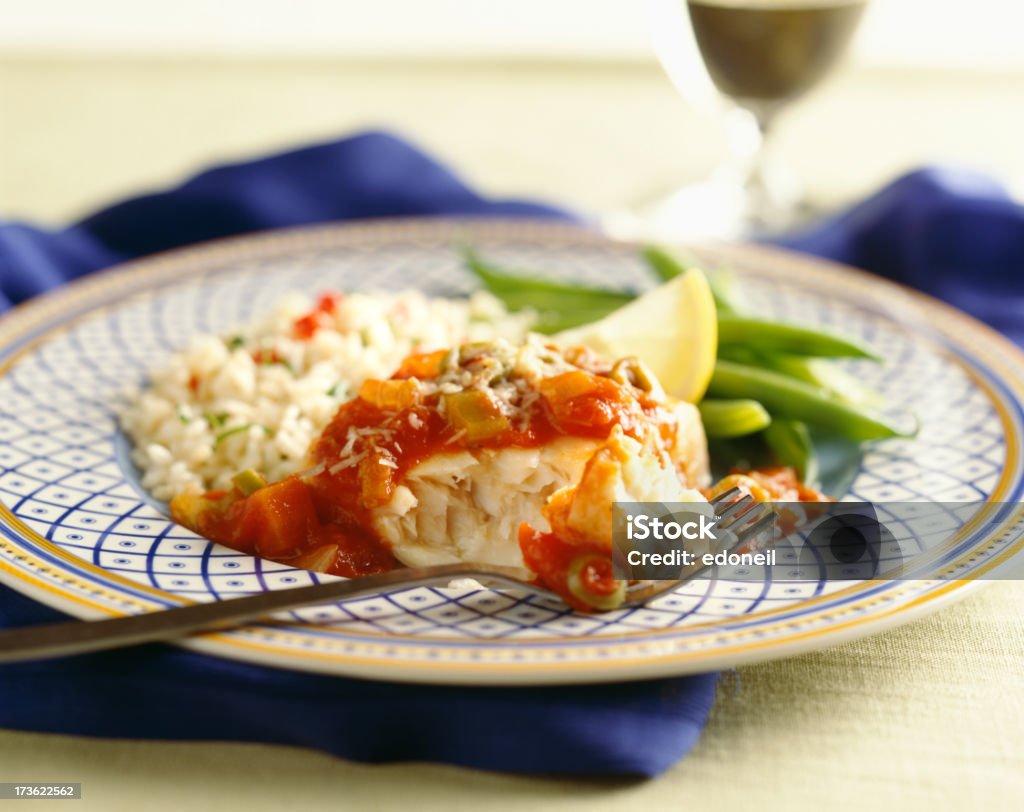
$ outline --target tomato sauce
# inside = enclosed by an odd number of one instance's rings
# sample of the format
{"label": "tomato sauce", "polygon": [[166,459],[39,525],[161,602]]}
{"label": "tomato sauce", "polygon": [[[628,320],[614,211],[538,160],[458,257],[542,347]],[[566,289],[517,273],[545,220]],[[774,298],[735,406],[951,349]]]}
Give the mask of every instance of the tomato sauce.
{"label": "tomato sauce", "polygon": [[749,493],[756,501],[793,502],[813,502],[832,501],[830,497],[800,481],[797,471],[790,466],[767,466],[754,469],[734,469],[712,487],[703,491],[706,498],[711,499],[733,487],[737,487]]}
{"label": "tomato sauce", "polygon": [[[519,406],[497,406],[487,385],[446,387],[433,384],[452,361],[448,351],[410,355],[389,381],[367,380],[356,397],[342,405],[311,449],[311,470],[266,486],[253,472],[231,490],[178,496],[170,504],[175,520],[214,540],[244,552],[299,567],[351,578],[392,569],[399,564],[373,527],[373,510],[389,503],[396,489],[415,466],[438,454],[491,449],[539,447],[565,436],[604,440],[616,425],[637,440],[656,425],[669,451],[675,439],[673,416],[636,369],[613,380],[616,369],[583,352],[568,352],[569,370],[538,378],[526,389],[505,378]],[[623,585],[612,578],[610,557],[586,539],[560,537],[558,528],[545,534],[523,524],[517,540],[528,569],[577,609],[592,609],[605,599],[611,601]],[[705,494],[711,497],[733,481],[760,499],[817,501],[826,497],[802,485],[788,467],[736,473]],[[320,320],[330,316],[338,300],[328,297],[295,323],[296,336],[312,337]],[[490,358],[483,354],[476,358],[469,352],[466,369],[487,372]],[[590,605],[577,596],[593,598]]]}
{"label": "tomato sauce", "polygon": [[[662,406],[645,392],[595,373],[579,369],[539,381],[540,395],[520,417],[503,424],[501,429],[481,439],[453,424],[443,405],[443,394],[433,392],[400,409],[381,406],[380,382],[368,381],[359,396],[342,405],[311,451],[312,469],[303,476],[295,475],[246,495],[237,490],[206,493],[200,498],[177,497],[171,505],[175,520],[216,541],[248,553],[297,566],[348,577],[385,571],[399,565],[372,527],[372,510],[388,503],[397,487],[413,467],[437,454],[490,449],[539,447],[564,436],[605,439],[617,424],[628,434],[637,437],[643,426],[661,418]],[[444,351],[410,356],[390,381],[419,381],[438,374]],[[386,394],[404,402],[408,394],[393,387]]]}

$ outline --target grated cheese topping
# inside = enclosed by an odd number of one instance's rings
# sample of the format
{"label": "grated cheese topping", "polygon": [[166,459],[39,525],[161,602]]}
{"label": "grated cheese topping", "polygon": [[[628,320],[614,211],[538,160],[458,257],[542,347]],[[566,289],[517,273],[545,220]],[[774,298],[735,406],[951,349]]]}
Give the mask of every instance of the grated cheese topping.
{"label": "grated cheese topping", "polygon": [[[427,425],[418,410],[428,409],[446,418],[447,401],[444,396],[473,391],[482,393],[515,431],[525,431],[543,404],[540,382],[576,369],[607,377],[613,370],[613,365],[603,358],[581,348],[562,349],[546,342],[541,336],[530,335],[523,343],[515,344],[503,339],[462,344],[447,351],[440,364],[440,370],[436,377],[424,380],[409,378],[401,382],[406,385],[413,383],[412,407],[407,399],[396,400],[394,404],[376,402],[382,413],[381,424],[369,427],[349,427],[342,446],[327,470],[333,474],[355,465],[372,455],[379,466],[397,469],[396,455],[403,453],[395,434],[423,431]],[[445,445],[452,445],[466,438],[467,429],[450,426],[451,434],[443,439]],[[662,395],[659,390],[649,394]]]}

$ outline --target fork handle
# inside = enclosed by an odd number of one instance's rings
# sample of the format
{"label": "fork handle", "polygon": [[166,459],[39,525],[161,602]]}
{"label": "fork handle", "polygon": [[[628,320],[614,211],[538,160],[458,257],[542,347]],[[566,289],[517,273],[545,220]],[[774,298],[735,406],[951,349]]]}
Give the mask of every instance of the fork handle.
{"label": "fork handle", "polygon": [[471,578],[535,591],[517,576],[521,571],[511,568],[454,564],[430,567],[401,569],[345,580],[336,580],[290,589],[263,592],[253,595],[152,611],[136,615],[91,621],[76,620],[26,627],[0,632],[0,664],[86,653],[170,639],[206,631],[231,627],[275,612],[372,594],[385,594],[417,586],[444,585],[457,578]]}

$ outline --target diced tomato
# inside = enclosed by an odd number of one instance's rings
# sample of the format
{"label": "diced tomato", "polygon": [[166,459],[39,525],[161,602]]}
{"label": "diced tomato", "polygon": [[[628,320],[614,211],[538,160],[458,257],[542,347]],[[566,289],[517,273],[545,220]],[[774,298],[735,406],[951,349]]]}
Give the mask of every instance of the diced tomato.
{"label": "diced tomato", "polygon": [[621,386],[610,380],[581,371],[573,371],[540,381],[539,389],[551,413],[554,424],[567,433],[591,432],[595,429],[603,430],[613,422],[621,422],[628,408]]}
{"label": "diced tomato", "polygon": [[319,297],[315,308],[317,312],[332,314],[336,312],[338,305],[343,300],[343,294],[337,291],[324,291]]}
{"label": "diced tomato", "polygon": [[446,349],[430,352],[410,354],[404,359],[398,371],[392,377],[396,379],[402,379],[415,377],[421,380],[427,380],[435,378],[440,374],[442,364],[447,353]]}
{"label": "diced tomato", "polygon": [[545,399],[552,403],[572,400],[592,392],[597,388],[599,379],[595,376],[581,370],[575,370],[548,378],[543,378],[538,385],[541,392]]}
{"label": "diced tomato", "polygon": [[293,325],[293,333],[297,339],[306,341],[310,340],[320,327],[319,318],[319,314],[315,313],[309,313],[297,319]]}
{"label": "diced tomato", "polygon": [[626,596],[625,582],[615,578],[612,560],[607,551],[602,551],[588,544],[569,543],[557,534],[537,531],[526,522],[519,526],[519,544],[526,567],[535,574],[536,580],[556,593],[570,606],[581,611],[590,612],[617,608]]}
{"label": "diced tomato", "polygon": [[771,466],[755,469],[735,469],[711,488],[704,491],[705,495],[710,499],[734,487],[738,487],[752,496],[756,501],[797,502],[813,502],[832,501],[831,498],[801,482],[794,468],[787,466]]}
{"label": "diced tomato", "polygon": [[396,567],[397,563],[389,549],[375,538],[354,528],[343,529],[337,525],[328,524],[321,527],[317,537],[326,543],[337,546],[338,554],[329,572],[346,577],[354,577],[388,571]]}
{"label": "diced tomato", "polygon": [[382,410],[389,411],[398,411],[411,408],[419,403],[421,392],[421,388],[418,380],[414,378],[399,380],[385,380],[367,379],[361,385],[358,396],[362,400]]}
{"label": "diced tomato", "polygon": [[314,505],[307,486],[298,478],[293,476],[259,490],[247,498],[238,530],[239,537],[255,539],[255,550],[264,557],[277,558],[294,556],[304,549],[311,534],[318,525]]}
{"label": "diced tomato", "polygon": [[560,595],[567,603],[575,608],[585,610],[589,608],[570,593],[567,582],[568,568],[574,557],[579,554],[579,549],[567,545],[553,534],[541,532],[525,522],[519,525],[518,538],[519,544],[526,567],[537,576],[537,580]]}
{"label": "diced tomato", "polygon": [[808,487],[800,481],[796,470],[789,466],[774,466],[751,470],[747,474],[769,492],[776,501],[803,502],[831,501],[828,497],[816,490]]}
{"label": "diced tomato", "polygon": [[300,340],[310,340],[321,327],[325,326],[325,318],[335,313],[339,303],[343,299],[343,294],[333,291],[328,291],[321,294],[318,298],[315,306],[311,311],[296,319],[293,324],[293,334]]}
{"label": "diced tomato", "polygon": [[587,591],[595,595],[604,596],[613,594],[617,588],[617,582],[614,577],[611,558],[604,556],[596,556],[585,566],[580,569],[580,580]]}
{"label": "diced tomato", "polygon": [[550,554],[551,550],[546,543],[546,538],[550,535],[537,530],[528,523],[524,522],[519,525],[518,532],[518,541],[525,565],[531,571],[537,574],[542,582],[549,583],[547,575],[551,574],[557,576],[557,560],[553,560]]}

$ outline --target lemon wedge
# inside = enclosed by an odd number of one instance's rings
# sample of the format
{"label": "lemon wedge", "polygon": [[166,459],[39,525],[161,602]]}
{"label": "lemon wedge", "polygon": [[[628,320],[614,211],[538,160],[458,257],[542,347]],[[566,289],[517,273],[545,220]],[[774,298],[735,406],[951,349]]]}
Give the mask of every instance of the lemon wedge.
{"label": "lemon wedge", "polygon": [[580,344],[611,358],[635,356],[645,363],[657,377],[668,394],[694,404],[703,397],[714,369],[717,351],[717,321],[715,304],[707,278],[699,269],[688,268],[685,272],[618,309],[599,321],[561,332],[552,336],[556,343],[565,345]]}

